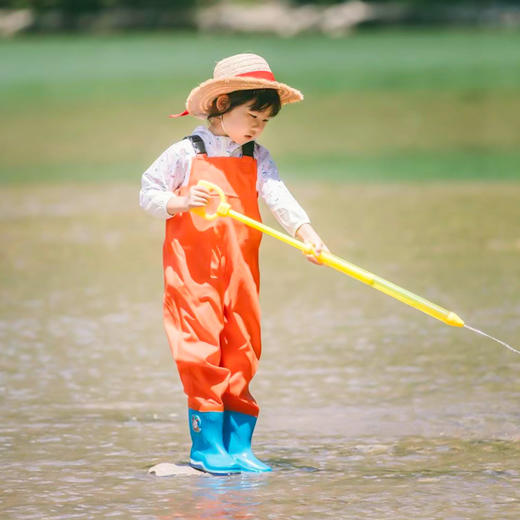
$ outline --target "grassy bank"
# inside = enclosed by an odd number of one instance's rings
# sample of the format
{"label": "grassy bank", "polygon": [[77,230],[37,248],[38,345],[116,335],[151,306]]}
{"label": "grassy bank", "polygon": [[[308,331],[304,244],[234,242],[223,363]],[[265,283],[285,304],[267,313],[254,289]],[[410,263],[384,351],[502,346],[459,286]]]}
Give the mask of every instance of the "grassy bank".
{"label": "grassy bank", "polygon": [[138,182],[142,170],[169,144],[189,133],[197,121],[188,119],[171,121],[166,114],[181,110],[187,93],[197,83],[207,78],[215,61],[230,53],[249,51],[265,54],[278,78],[301,89],[307,98],[303,104],[287,107],[268,127],[261,141],[270,148],[285,175],[341,180],[480,179],[520,179],[520,68],[520,34],[510,32],[460,31],[391,31],[360,33],[352,37],[332,40],[321,37],[282,39],[273,37],[172,35],[154,34],[93,37],[80,36],[28,37],[0,42],[3,70],[0,80],[0,181],[11,182],[79,180],[126,180]]}

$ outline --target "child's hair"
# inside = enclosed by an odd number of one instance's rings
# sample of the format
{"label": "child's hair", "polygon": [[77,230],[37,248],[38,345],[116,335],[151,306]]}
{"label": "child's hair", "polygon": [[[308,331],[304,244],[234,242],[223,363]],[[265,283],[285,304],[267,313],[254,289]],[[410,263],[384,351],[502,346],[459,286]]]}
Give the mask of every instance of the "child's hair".
{"label": "child's hair", "polygon": [[238,106],[248,103],[250,101],[254,101],[250,109],[256,111],[261,111],[267,108],[271,107],[271,118],[277,115],[281,108],[281,101],[277,90],[267,88],[265,89],[239,90],[228,93],[227,96],[229,97],[230,103],[229,107],[222,111],[218,110],[216,104],[217,98],[213,100],[211,108],[208,115],[208,119],[220,116]]}

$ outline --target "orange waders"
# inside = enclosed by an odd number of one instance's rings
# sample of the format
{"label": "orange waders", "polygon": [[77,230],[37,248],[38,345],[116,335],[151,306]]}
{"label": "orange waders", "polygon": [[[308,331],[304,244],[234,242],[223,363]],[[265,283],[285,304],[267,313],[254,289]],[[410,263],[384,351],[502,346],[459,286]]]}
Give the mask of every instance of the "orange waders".
{"label": "orange waders", "polygon": [[[249,391],[249,384],[256,371],[261,351],[258,252],[261,239],[261,233],[231,219],[219,218],[210,222],[190,212],[177,214],[166,221],[166,234],[163,251],[165,291],[164,302],[164,323],[169,342],[191,410],[202,412],[220,412],[228,410],[257,417],[259,408]],[[184,194],[201,179],[213,182],[223,189],[232,208],[260,221],[256,190],[257,164],[252,155],[253,142],[244,146],[244,157],[208,157],[203,149],[193,159],[188,185],[179,189],[177,193]],[[207,211],[213,211],[217,200],[212,200]]]}

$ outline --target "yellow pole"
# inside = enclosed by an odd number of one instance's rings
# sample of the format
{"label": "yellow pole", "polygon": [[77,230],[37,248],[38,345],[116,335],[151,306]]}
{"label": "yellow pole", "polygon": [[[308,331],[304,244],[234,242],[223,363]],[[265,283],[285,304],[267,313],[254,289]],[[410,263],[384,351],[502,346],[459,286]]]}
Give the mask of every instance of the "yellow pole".
{"label": "yellow pole", "polygon": [[[328,252],[322,252],[315,257],[324,264],[356,279],[398,300],[427,314],[451,326],[464,327],[464,321],[454,313],[392,283],[349,262]],[[300,241],[233,210],[226,201],[226,196],[220,187],[210,182],[201,180],[198,184],[206,188],[210,191],[214,191],[220,196],[220,202],[215,213],[210,214],[206,212],[206,208],[194,208],[192,211],[209,220],[213,220],[221,216],[228,216],[246,225],[273,237],[307,254],[313,253],[312,247]]]}

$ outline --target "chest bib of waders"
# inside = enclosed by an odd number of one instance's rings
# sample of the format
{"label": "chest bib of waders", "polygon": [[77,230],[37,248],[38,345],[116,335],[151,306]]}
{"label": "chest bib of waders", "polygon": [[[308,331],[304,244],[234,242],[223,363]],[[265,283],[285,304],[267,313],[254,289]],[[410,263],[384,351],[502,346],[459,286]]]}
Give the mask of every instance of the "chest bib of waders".
{"label": "chest bib of waders", "polygon": [[[177,214],[166,221],[166,234],[163,250],[165,292],[164,299],[164,323],[169,342],[188,400],[189,408],[200,411],[215,411],[230,410],[256,416],[259,408],[249,391],[249,384],[256,371],[261,351],[258,252],[262,233],[224,216],[210,222],[191,212]],[[228,202],[233,209],[260,221],[256,188],[257,174],[257,163],[253,156],[254,142],[244,144],[242,157],[208,157],[201,139],[196,136],[190,136],[197,154],[193,159],[188,184],[174,193],[185,196],[189,189],[201,180],[213,182],[224,190]],[[208,206],[208,211],[213,212],[219,202],[215,195]]]}

